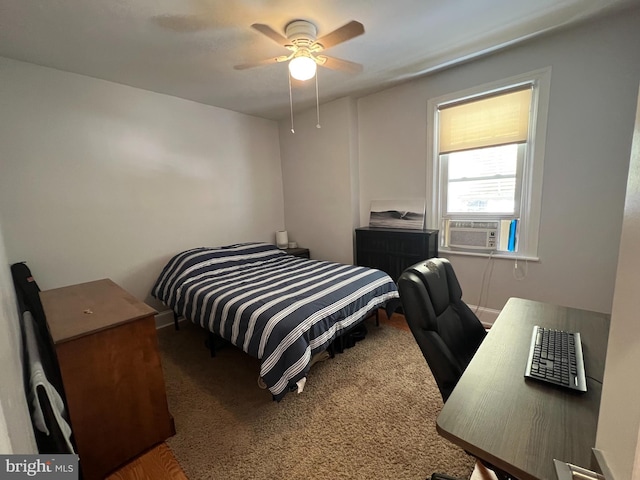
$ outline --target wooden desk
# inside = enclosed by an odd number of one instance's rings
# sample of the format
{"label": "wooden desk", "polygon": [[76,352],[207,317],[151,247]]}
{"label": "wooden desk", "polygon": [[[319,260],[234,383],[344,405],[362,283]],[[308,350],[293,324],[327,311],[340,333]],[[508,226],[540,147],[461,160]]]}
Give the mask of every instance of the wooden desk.
{"label": "wooden desk", "polygon": [[[610,315],[551,305],[512,297],[507,303],[437,418],[437,430],[441,435],[477,457],[486,461],[522,480],[533,479],[556,479],[553,458],[589,468],[592,464],[592,449],[595,443],[609,327]],[[580,332],[582,340],[588,391],[583,395],[524,378],[524,373],[533,325]]]}

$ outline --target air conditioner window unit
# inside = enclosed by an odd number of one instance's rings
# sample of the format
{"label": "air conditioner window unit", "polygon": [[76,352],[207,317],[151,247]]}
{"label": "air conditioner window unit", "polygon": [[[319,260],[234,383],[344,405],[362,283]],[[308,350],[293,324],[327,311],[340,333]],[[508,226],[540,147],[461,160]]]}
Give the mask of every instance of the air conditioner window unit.
{"label": "air conditioner window unit", "polygon": [[450,220],[449,223],[448,247],[455,248],[479,250],[496,250],[498,245],[500,221],[470,221]]}

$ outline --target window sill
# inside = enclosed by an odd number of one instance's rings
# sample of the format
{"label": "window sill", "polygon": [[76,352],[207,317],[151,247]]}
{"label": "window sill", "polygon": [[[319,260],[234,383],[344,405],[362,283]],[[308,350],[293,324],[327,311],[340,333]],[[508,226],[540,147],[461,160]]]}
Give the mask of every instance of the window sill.
{"label": "window sill", "polygon": [[455,250],[444,247],[439,247],[439,254],[467,256],[504,259],[511,260],[529,261],[538,262],[540,261],[539,257],[523,255],[515,253],[503,252],[490,254],[492,252],[475,252],[460,250]]}

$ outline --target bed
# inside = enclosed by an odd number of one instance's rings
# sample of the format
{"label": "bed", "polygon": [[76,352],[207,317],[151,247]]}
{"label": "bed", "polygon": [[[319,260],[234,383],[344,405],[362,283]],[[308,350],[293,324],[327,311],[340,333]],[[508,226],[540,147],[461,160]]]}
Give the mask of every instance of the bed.
{"label": "bed", "polygon": [[179,315],[221,337],[250,355],[260,360],[260,378],[278,402],[305,379],[313,356],[326,350],[338,336],[354,327],[379,308],[398,298],[397,286],[386,273],[374,269],[295,257],[268,243],[244,243],[215,248],[196,248],[176,254],[165,266],[152,289],[152,294]]}

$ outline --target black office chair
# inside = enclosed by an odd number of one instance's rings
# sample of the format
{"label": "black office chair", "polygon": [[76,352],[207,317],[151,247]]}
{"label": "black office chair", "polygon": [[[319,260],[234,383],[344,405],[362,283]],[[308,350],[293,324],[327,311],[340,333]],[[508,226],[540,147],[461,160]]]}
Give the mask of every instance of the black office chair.
{"label": "black office chair", "polygon": [[462,291],[450,262],[443,258],[433,258],[416,264],[406,269],[397,281],[406,320],[432,372],[444,401],[446,401],[486,335],[486,331],[476,316],[462,300]]}
{"label": "black office chair", "polygon": [[[461,376],[486,336],[486,331],[477,317],[462,300],[462,290],[450,262],[443,258],[433,258],[418,263],[406,269],[399,278],[398,285],[401,300],[406,320],[436,381],[444,402],[448,399]],[[482,463],[494,471],[499,479],[510,479],[509,475],[486,462]],[[431,479],[451,478],[441,474],[434,474]]]}

